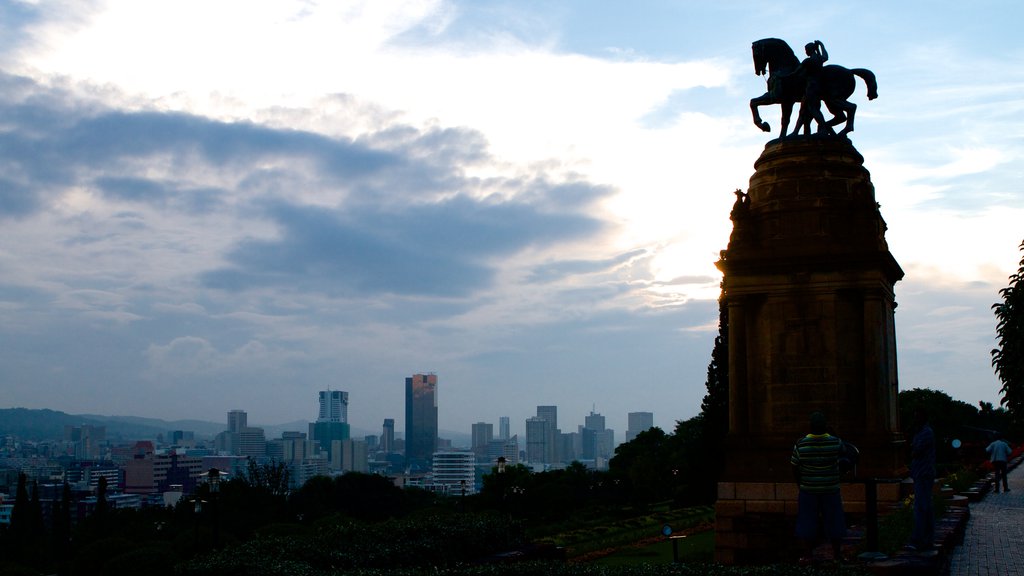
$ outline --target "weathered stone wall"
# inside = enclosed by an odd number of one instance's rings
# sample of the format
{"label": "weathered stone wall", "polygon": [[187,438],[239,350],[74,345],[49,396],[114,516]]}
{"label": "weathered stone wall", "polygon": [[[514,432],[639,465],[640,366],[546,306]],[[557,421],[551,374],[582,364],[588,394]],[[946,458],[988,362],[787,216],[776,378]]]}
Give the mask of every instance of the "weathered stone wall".
{"label": "weathered stone wall", "polygon": [[[893,477],[903,461],[898,419],[894,285],[904,274],[888,250],[884,235],[886,230],[863,159],[847,139],[805,138],[770,142],[756,163],[747,194],[738,198],[731,215],[735,228],[718,264],[723,273],[723,296],[729,320],[730,429],[726,444],[726,463],[719,495],[717,541],[720,561],[745,563],[776,559],[795,544],[792,540],[796,495],[789,459],[793,443],[806,433],[811,411],[825,412],[833,432],[861,449],[858,477]],[[848,510],[863,509],[863,484],[849,484]]]}

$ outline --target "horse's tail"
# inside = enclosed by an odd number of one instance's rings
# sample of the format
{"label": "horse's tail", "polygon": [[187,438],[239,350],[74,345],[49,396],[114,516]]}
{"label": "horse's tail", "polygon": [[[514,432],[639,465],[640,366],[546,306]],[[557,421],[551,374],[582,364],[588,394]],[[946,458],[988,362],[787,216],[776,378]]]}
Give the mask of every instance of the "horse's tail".
{"label": "horse's tail", "polygon": [[851,69],[851,73],[861,78],[867,84],[867,95],[870,101],[878,97],[876,79],[874,73],[866,69],[857,68]]}

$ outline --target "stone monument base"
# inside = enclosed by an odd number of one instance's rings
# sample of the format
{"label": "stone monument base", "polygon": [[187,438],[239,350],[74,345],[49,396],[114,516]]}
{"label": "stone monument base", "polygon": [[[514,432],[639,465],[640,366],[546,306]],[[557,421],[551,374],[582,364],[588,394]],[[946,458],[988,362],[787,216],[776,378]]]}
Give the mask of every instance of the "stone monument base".
{"label": "stone monument base", "polygon": [[[726,565],[740,565],[793,562],[804,552],[794,534],[796,525],[798,489],[796,482],[719,482],[715,526],[715,562]],[[866,487],[863,482],[842,483],[841,492],[848,525],[864,518],[867,508]],[[881,512],[891,510],[902,500],[901,485],[893,483],[878,483],[877,488],[877,509]]]}

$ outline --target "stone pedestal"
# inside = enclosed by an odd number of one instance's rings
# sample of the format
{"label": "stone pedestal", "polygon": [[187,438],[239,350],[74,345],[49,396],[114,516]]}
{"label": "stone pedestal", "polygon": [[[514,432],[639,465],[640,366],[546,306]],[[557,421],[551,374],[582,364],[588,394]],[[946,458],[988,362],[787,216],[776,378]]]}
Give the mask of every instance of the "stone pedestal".
{"label": "stone pedestal", "polygon": [[[901,463],[902,442],[898,423],[894,285],[904,274],[888,250],[884,235],[886,229],[863,158],[847,139],[834,138],[802,138],[769,143],[756,163],[747,194],[738,197],[731,215],[734,225],[729,244],[717,265],[724,272],[723,293],[729,321],[729,429],[726,463],[719,492],[717,554],[720,561],[741,563],[782,560],[792,547],[797,494],[788,460],[795,440],[808,432],[808,415],[815,410],[825,413],[833,433],[861,448],[861,460],[856,473],[859,478],[894,476]],[[855,512],[857,498],[850,492],[846,510]]]}

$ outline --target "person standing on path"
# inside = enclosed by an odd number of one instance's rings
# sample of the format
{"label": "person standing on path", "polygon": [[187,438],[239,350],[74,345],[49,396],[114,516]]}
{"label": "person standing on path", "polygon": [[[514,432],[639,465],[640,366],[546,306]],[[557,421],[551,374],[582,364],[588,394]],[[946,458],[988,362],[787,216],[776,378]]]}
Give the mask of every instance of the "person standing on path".
{"label": "person standing on path", "polygon": [[1007,476],[1007,464],[1012,451],[1009,445],[1003,438],[1001,434],[997,434],[995,440],[985,449],[989,456],[995,472],[994,492],[998,494],[1000,491],[999,487],[1001,480],[1004,493],[1009,491]]}
{"label": "person standing on path", "polygon": [[934,433],[928,422],[928,416],[924,407],[918,407],[914,414],[916,429],[911,445],[911,453],[910,474],[913,479],[914,493],[914,523],[910,542],[907,547],[912,550],[925,551],[931,550],[934,545],[934,519],[932,503],[932,495],[936,472],[936,451]]}
{"label": "person standing on path", "polygon": [[807,562],[818,536],[819,521],[823,527],[826,539],[831,543],[835,561],[841,561],[841,543],[846,531],[842,500],[840,493],[840,477],[839,460],[843,453],[843,443],[839,438],[828,433],[826,418],[821,412],[813,412],[810,417],[810,433],[795,442],[791,457],[791,462],[799,489],[796,535],[807,548]]}

